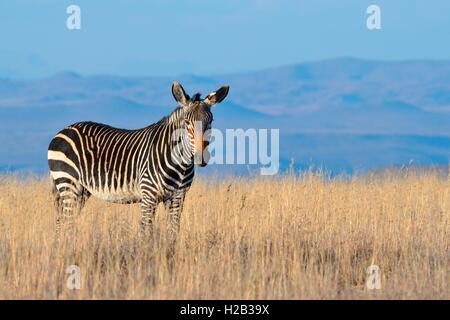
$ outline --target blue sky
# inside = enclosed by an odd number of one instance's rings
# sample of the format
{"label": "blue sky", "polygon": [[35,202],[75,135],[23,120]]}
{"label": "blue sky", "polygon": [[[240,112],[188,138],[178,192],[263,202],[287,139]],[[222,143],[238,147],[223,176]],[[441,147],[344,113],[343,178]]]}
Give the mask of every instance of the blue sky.
{"label": "blue sky", "polygon": [[[48,76],[59,71],[70,70],[86,75],[95,74],[138,75],[173,75],[185,73],[208,74],[238,72],[307,61],[346,56],[371,59],[395,60],[416,59],[450,59],[450,1],[446,0],[394,0],[339,0],[295,0],[232,0],[222,1],[200,0],[126,0],[109,1],[105,0],[16,0],[0,2],[0,77],[29,78]],[[69,31],[66,27],[66,7],[74,3],[81,7],[82,30]],[[367,8],[371,3],[381,6],[382,30],[370,31],[366,28]]]}

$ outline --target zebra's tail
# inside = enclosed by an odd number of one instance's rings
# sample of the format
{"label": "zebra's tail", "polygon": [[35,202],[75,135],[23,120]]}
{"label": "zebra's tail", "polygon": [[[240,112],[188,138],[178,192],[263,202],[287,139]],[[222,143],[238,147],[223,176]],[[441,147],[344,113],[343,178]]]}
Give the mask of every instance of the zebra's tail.
{"label": "zebra's tail", "polygon": [[60,194],[57,189],[55,181],[51,175],[50,173],[50,179],[51,183],[52,193],[54,197],[54,204],[57,209],[59,209],[60,201]]}

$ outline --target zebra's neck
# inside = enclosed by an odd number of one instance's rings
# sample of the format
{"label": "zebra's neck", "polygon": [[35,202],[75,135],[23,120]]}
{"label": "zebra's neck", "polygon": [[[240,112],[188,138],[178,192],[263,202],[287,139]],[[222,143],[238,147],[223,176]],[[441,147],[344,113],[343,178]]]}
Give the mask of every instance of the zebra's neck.
{"label": "zebra's neck", "polygon": [[161,121],[165,138],[164,141],[164,147],[167,153],[165,154],[170,154],[170,163],[172,166],[176,166],[183,170],[187,170],[193,167],[193,163],[194,157],[190,141],[186,128],[184,112],[182,108],[178,107],[169,115],[163,119]]}
{"label": "zebra's neck", "polygon": [[184,112],[182,107],[177,107],[172,113],[167,116],[166,116],[159,121],[163,123],[166,124],[175,124],[182,123],[184,120]]}

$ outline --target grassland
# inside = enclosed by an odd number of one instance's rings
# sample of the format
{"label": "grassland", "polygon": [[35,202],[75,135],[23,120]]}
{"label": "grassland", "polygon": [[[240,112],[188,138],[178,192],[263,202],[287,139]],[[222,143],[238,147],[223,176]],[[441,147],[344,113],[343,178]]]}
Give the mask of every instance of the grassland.
{"label": "grassland", "polygon": [[[406,172],[344,179],[328,179],[322,175],[308,172],[301,175],[275,178],[232,179],[217,181],[196,180],[186,199],[177,251],[170,270],[165,253],[165,232],[166,216],[163,207],[159,208],[155,227],[156,241],[150,245],[138,237],[139,206],[112,204],[91,198],[76,222],[77,232],[74,237],[65,237],[58,247],[54,241],[54,225],[56,213],[53,207],[50,185],[47,179],[18,179],[7,177],[0,178],[0,299],[288,299],[449,299],[450,221],[450,179],[433,173]],[[366,286],[366,268],[375,264],[381,269],[381,290],[369,290]],[[66,268],[71,265],[79,265],[81,273],[81,290],[68,290]]]}

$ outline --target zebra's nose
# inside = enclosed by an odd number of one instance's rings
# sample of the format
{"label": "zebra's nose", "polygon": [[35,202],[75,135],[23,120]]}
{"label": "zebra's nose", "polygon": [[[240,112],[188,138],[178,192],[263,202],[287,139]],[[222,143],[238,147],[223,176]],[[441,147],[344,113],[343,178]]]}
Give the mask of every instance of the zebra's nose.
{"label": "zebra's nose", "polygon": [[200,166],[201,167],[205,167],[208,163],[210,156],[208,151],[207,150],[203,150],[203,152],[196,152],[194,156],[194,164],[196,164]]}
{"label": "zebra's nose", "polygon": [[196,152],[194,156],[194,163],[200,165],[201,167],[204,161],[203,160],[202,152]]}
{"label": "zebra's nose", "polygon": [[205,148],[203,152],[203,155],[201,167],[203,167],[207,165],[210,159],[210,154],[208,150],[208,149]]}

